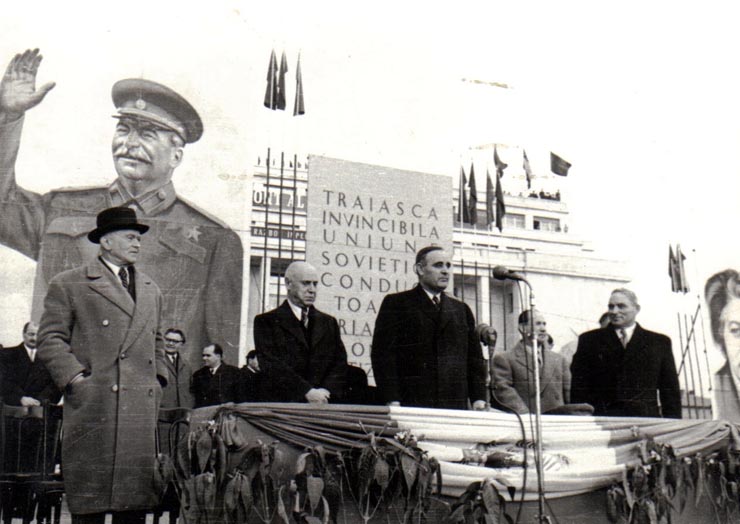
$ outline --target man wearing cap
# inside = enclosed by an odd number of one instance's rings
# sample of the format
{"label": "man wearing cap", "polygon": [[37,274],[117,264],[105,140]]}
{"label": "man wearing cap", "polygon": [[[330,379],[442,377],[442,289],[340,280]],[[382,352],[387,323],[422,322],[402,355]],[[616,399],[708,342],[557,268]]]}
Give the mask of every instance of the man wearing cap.
{"label": "man wearing cap", "polygon": [[[112,154],[118,178],[107,187],[55,190],[42,196],[16,185],[15,167],[25,112],[40,103],[55,84],[49,83],[36,89],[35,82],[41,56],[34,50],[17,55],[10,63],[0,84],[0,216],[0,243],[37,261],[32,318],[37,319],[41,313],[41,303],[49,282],[57,273],[84,264],[95,252],[84,236],[94,226],[96,213],[108,207],[128,206],[150,223],[151,230],[142,240],[142,255],[138,265],[156,281],[163,291],[163,323],[180,326],[188,335],[191,348],[200,348],[209,343],[219,343],[229,357],[236,361],[241,308],[242,246],[238,236],[226,226],[176,195],[172,179],[173,171],[182,163],[185,144],[196,142],[204,130],[196,110],[181,96],[165,86],[144,79],[130,79],[117,82],[112,90],[117,122],[112,143]],[[196,368],[200,357],[195,350],[184,357]]]}
{"label": "man wearing cap", "polygon": [[38,358],[45,364],[55,383],[65,394],[62,449],[63,472],[68,504],[75,524],[103,524],[106,512],[113,512],[113,522],[144,524],[145,510],[156,506],[160,494],[155,486],[155,427],[166,371],[160,325],[162,298],[159,288],[153,280],[135,267],[142,245],[142,236],[150,228],[138,222],[134,211],[126,206],[103,210],[97,217],[97,227],[86,235],[90,242],[99,245],[99,255],[80,267],[59,273],[50,282],[39,330]]}

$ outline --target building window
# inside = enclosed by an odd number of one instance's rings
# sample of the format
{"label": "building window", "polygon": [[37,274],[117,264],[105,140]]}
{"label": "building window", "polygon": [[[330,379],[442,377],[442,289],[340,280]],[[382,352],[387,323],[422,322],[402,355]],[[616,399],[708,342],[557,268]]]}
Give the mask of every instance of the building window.
{"label": "building window", "polygon": [[533,228],[537,230],[555,232],[561,232],[560,222],[558,219],[542,217],[534,217],[533,222]]}
{"label": "building window", "polygon": [[504,216],[505,227],[512,228],[525,229],[525,216],[521,214],[512,214],[507,213]]}

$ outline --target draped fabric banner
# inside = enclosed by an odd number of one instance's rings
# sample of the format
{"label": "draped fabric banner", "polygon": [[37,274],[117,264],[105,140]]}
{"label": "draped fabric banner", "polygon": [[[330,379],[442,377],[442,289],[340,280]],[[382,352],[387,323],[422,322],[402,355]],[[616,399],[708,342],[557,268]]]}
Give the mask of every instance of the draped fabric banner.
{"label": "draped fabric banner", "polygon": [[[393,438],[397,433],[407,431],[417,438],[418,446],[440,461],[444,495],[457,497],[473,482],[490,478],[502,494],[515,487],[517,500],[524,494],[524,500],[537,500],[537,486],[533,450],[533,420],[498,411],[482,412],[393,407],[333,405],[318,407],[301,404],[243,404],[229,407],[255,428],[286,444],[300,450],[318,445],[337,451],[366,446],[371,434]],[[740,443],[737,427],[725,421],[713,421],[544,415],[543,420],[543,451],[544,487],[548,498],[572,496],[606,487],[621,481],[626,467],[640,463],[640,443],[650,438],[659,443],[672,445],[678,458],[725,448]],[[213,417],[218,408],[205,408],[194,412],[193,426]]]}

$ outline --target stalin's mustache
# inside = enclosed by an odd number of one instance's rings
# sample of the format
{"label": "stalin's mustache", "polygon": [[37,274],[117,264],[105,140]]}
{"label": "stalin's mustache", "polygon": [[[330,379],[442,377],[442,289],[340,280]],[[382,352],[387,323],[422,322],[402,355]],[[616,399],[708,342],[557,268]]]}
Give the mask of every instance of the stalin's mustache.
{"label": "stalin's mustache", "polygon": [[151,160],[146,153],[146,152],[138,150],[132,150],[124,146],[120,146],[114,150],[113,154],[114,158],[125,158],[143,162],[150,164]]}

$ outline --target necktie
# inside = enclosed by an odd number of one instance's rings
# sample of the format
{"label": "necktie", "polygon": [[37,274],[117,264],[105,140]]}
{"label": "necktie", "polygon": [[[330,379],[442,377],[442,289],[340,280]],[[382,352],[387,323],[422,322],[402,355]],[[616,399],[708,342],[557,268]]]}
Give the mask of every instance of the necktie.
{"label": "necktie", "polygon": [[308,329],[309,320],[308,313],[308,308],[302,308],[301,313],[301,322],[304,328]]}
{"label": "necktie", "polygon": [[119,267],[118,275],[126,291],[129,291],[129,276],[128,271],[126,267],[121,267],[120,269]]}
{"label": "necktie", "polygon": [[440,301],[438,296],[436,294],[434,297],[433,295],[432,301],[435,307],[435,309],[439,310],[440,306]]}
{"label": "necktie", "polygon": [[29,355],[30,361],[33,362],[35,361],[35,357],[36,349],[31,349]]}
{"label": "necktie", "polygon": [[626,348],[627,342],[627,337],[626,332],[625,330],[621,328],[617,330],[617,333],[623,348]]}

